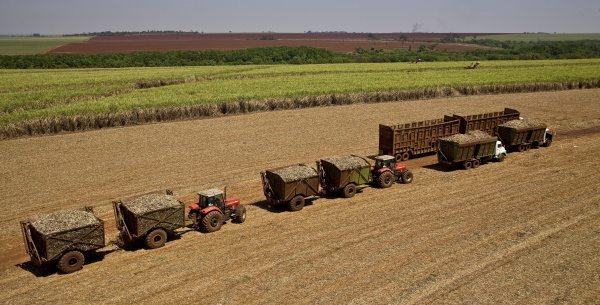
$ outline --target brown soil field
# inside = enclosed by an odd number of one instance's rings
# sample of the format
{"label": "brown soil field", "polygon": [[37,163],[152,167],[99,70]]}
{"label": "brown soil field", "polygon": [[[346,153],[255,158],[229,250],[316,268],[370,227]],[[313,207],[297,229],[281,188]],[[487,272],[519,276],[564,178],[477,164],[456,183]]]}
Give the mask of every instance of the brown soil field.
{"label": "brown soil field", "polygon": [[[600,304],[600,102],[600,89],[555,92],[477,96],[280,111],[0,141],[0,208],[0,299],[6,304],[65,303],[181,303],[190,301],[209,304]],[[509,155],[504,163],[492,162],[470,170],[451,170],[437,165],[434,155],[407,161],[415,176],[413,184],[398,184],[386,189],[367,188],[352,198],[318,198],[296,213],[266,206],[260,183],[260,170],[297,163],[313,164],[318,158],[349,154],[368,155],[377,152],[378,123],[391,124],[437,118],[446,114],[502,111],[505,107],[518,109],[524,117],[545,122],[558,133],[552,146]],[[151,250],[135,247],[120,249],[110,245],[88,258],[83,270],[67,275],[57,273],[54,267],[38,268],[29,263],[19,231],[19,221],[65,208],[90,205],[105,222],[108,240],[117,236],[110,201],[118,198],[168,188],[187,204],[193,202],[196,190],[227,185],[229,195],[239,197],[248,209],[248,220],[242,224],[228,223],[218,232],[206,234],[185,228],[162,248]]]}
{"label": "brown soil field", "polygon": [[[85,54],[138,52],[147,51],[202,50],[232,50],[276,46],[308,46],[322,48],[337,52],[354,52],[358,46],[367,49],[373,48],[378,49],[418,48],[421,43],[426,45],[430,43],[416,42],[412,40],[427,41],[448,37],[451,33],[389,33],[375,34],[380,40],[368,40],[368,34],[338,33],[252,33],[232,33],[230,34],[157,34],[110,36],[96,36],[87,41],[63,45],[46,52],[57,54],[66,53]],[[455,43],[441,43],[436,46],[436,50],[460,51],[483,48],[479,46]],[[464,37],[485,35],[477,33],[460,33]],[[394,41],[402,35],[408,37],[406,42]],[[272,36],[275,40],[260,40],[264,36]]]}

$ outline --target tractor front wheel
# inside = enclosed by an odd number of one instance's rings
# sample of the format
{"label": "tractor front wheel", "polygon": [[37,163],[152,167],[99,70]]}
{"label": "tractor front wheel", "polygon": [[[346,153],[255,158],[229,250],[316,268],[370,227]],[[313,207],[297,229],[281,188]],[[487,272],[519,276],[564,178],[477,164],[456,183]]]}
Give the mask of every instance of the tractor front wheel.
{"label": "tractor front wheel", "polygon": [[404,184],[408,184],[412,182],[414,177],[413,178],[413,173],[411,171],[407,170],[402,175],[402,181]]}
{"label": "tractor front wheel", "polygon": [[245,222],[246,218],[246,208],[241,204],[240,204],[236,207],[235,212],[235,220],[236,222],[241,224],[241,223]]}
{"label": "tractor front wheel", "polygon": [[211,233],[209,232],[214,232],[220,230],[221,227],[223,222],[223,218],[221,213],[217,211],[211,211],[202,218],[202,223],[201,221],[202,229],[205,231]]}
{"label": "tractor front wheel", "polygon": [[379,187],[383,188],[387,188],[391,186],[394,182],[394,176],[391,172],[387,171],[385,172],[380,174],[380,175],[378,178],[378,183]]}

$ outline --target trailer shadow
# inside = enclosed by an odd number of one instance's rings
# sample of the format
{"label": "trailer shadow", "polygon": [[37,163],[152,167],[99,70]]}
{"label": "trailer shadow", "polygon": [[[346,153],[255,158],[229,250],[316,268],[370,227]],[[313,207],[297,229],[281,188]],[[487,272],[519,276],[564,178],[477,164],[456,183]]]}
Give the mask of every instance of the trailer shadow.
{"label": "trailer shadow", "polygon": [[[123,245],[118,245],[118,249],[123,250],[129,252],[133,252],[144,249],[151,250],[151,249],[146,248],[144,241],[144,237],[136,240],[129,242]],[[167,231],[167,238],[166,243],[169,243],[173,241],[180,240],[185,233],[192,231],[199,231],[192,228],[190,224],[188,226],[180,228],[175,231]]]}
{"label": "trailer shadow", "polygon": [[434,170],[441,172],[452,172],[459,169],[458,168],[457,166],[452,166],[446,165],[439,163],[434,163],[436,164],[432,164],[423,166],[423,168]]}
{"label": "trailer shadow", "polygon": [[[274,205],[269,205],[266,200],[262,200],[251,204],[252,205],[272,213],[277,213],[290,212],[286,204]],[[317,199],[318,198],[312,198],[310,199],[306,199],[304,208],[313,205],[313,201]]]}
{"label": "trailer shadow", "polygon": [[[63,275],[59,270],[55,262],[50,262],[43,265],[39,266],[30,261],[14,265],[38,277],[45,277],[56,274],[60,274]],[[85,253],[85,263],[83,267],[84,269],[87,265],[96,263],[102,261],[106,255],[119,250],[119,248],[115,248],[113,249],[101,250]]]}

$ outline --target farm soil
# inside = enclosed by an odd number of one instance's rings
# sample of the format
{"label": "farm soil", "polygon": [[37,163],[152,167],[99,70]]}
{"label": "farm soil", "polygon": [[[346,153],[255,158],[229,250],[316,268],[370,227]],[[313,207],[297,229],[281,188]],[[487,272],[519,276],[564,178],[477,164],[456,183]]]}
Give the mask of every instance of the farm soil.
{"label": "farm soil", "polygon": [[[374,304],[378,303],[427,304],[596,304],[600,302],[600,120],[600,89],[556,92],[464,97],[280,111],[11,140],[0,142],[0,183],[3,192],[0,202],[0,298],[6,303],[178,303],[201,300],[205,304],[286,304]],[[559,134],[551,147],[510,154],[504,163],[493,162],[468,171],[437,166],[434,155],[407,161],[416,178],[410,185],[398,184],[386,189],[367,188],[351,199],[325,198],[311,201],[300,213],[266,206],[260,183],[259,171],[297,163],[312,164],[321,157],[346,154],[369,155],[377,152],[378,124],[395,124],[451,114],[501,111],[506,107],[518,109],[522,116],[544,122]],[[88,257],[82,271],[67,275],[57,274],[54,267],[38,268],[28,262],[17,221],[67,208],[91,205],[98,216],[106,221],[107,239],[117,236],[110,203],[117,198],[171,188],[179,199],[192,204],[197,190],[228,185],[228,195],[239,197],[248,208],[248,220],[242,224],[228,223],[218,232],[208,234],[183,229],[162,248],[153,250],[131,247],[123,251],[111,245]]]}
{"label": "farm soil", "polygon": [[[259,33],[233,34],[167,34],[145,35],[97,36],[83,42],[79,42],[63,45],[48,51],[45,53],[64,54],[72,54],[123,53],[149,51],[159,51],[163,52],[179,50],[234,50],[278,46],[288,46],[292,47],[307,46],[322,48],[337,52],[355,52],[358,47],[366,49],[390,49],[409,48],[416,49],[422,44],[428,46],[433,43],[421,41],[431,41],[447,37],[453,34],[445,33],[392,33],[374,34],[382,40],[370,40],[367,33],[341,33],[337,34],[301,33]],[[448,43],[436,43],[436,50],[461,51],[486,48],[470,44]],[[484,34],[472,33],[461,33],[460,35],[466,37],[480,36]],[[398,40],[402,34],[408,39],[404,42]],[[272,36],[274,40],[261,40],[265,36]]]}

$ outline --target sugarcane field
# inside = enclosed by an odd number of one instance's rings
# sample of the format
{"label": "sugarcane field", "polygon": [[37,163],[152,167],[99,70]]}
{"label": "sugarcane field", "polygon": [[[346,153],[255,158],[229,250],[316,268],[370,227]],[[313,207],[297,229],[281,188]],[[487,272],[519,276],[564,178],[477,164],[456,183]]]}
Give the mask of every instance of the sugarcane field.
{"label": "sugarcane field", "polygon": [[[176,303],[196,300],[203,304],[441,304],[596,304],[600,289],[600,88],[557,91],[448,97],[272,111],[0,140],[1,199],[0,236],[0,295],[6,304],[41,303]],[[426,144],[407,148],[400,133],[415,128],[437,128],[441,130],[421,135]],[[378,171],[390,171],[391,184],[379,185],[375,176],[386,174]],[[498,136],[477,120],[498,119],[492,125]],[[393,144],[384,145],[384,128]],[[452,153],[441,148],[444,141]]]}

